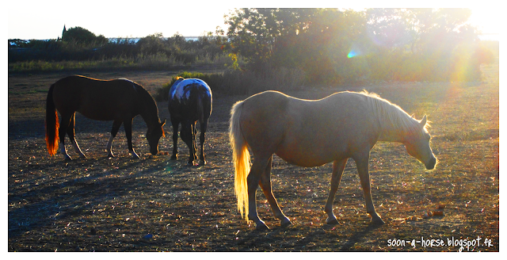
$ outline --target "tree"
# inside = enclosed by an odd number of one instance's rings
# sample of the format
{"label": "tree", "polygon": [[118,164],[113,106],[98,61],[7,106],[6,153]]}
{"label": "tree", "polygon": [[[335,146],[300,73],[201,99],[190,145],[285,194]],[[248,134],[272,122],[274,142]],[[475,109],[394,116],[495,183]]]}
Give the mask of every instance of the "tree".
{"label": "tree", "polygon": [[149,35],[139,40],[136,45],[139,46],[141,53],[151,55],[156,54],[160,52],[165,52],[165,48],[163,40],[163,36],[162,33],[158,33],[150,35]]}
{"label": "tree", "polygon": [[63,32],[62,39],[65,42],[73,42],[84,45],[97,44],[102,45],[100,44],[105,44],[109,41],[102,35],[96,36],[96,35],[88,30],[81,27],[73,27]]}
{"label": "tree", "polygon": [[466,66],[467,75],[460,77],[467,80],[478,76],[479,61],[488,59],[484,52],[477,51],[478,44],[477,30],[466,23],[471,13],[469,9],[369,9],[365,11],[357,12],[351,10],[325,9],[237,9],[226,18],[226,23],[230,25],[227,34],[229,40],[224,49],[229,52],[232,59],[236,59],[240,54],[247,62],[247,69],[261,74],[285,67],[291,68],[295,67],[304,71],[308,80],[324,83],[339,83],[359,81],[364,79],[383,80],[443,80],[454,79],[455,70]]}
{"label": "tree", "polygon": [[258,72],[263,70],[266,65],[272,65],[274,55],[280,50],[279,48],[289,43],[291,38],[295,37],[308,28],[308,19],[315,9],[269,9],[265,8],[251,9],[243,8],[245,9],[236,9],[235,12],[226,17],[229,28],[227,34],[230,42],[226,49],[235,55],[242,55],[249,63],[251,69]]}

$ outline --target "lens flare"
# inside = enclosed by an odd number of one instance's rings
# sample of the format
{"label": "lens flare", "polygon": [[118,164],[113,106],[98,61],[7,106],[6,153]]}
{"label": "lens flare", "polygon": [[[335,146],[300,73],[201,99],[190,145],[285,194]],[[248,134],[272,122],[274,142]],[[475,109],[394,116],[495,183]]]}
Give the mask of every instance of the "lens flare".
{"label": "lens flare", "polygon": [[354,50],[352,50],[347,54],[347,58],[349,58],[349,59],[354,57],[360,54],[360,53]]}

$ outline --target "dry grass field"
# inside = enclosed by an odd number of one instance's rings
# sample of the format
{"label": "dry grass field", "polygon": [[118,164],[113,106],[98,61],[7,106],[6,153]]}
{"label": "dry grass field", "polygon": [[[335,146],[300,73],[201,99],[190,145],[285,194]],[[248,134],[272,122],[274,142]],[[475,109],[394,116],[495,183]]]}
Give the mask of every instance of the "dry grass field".
{"label": "dry grass field", "polygon": [[[431,122],[432,147],[440,162],[434,171],[426,171],[423,165],[407,154],[402,144],[378,143],[371,152],[370,167],[373,199],[378,212],[387,224],[382,226],[371,226],[365,207],[358,175],[353,160],[349,160],[336,196],[334,209],[339,225],[325,225],[326,216],[323,209],[328,194],[331,175],[331,164],[312,168],[295,167],[275,156],[272,174],[273,191],[282,208],[294,225],[281,229],[261,191],[257,193],[259,215],[272,230],[256,232],[253,223],[244,221],[237,212],[233,186],[233,170],[227,132],[231,104],[247,96],[225,96],[215,93],[206,146],[208,165],[195,167],[186,166],[187,148],[180,139],[180,159],[172,162],[167,155],[150,156],[144,135],[147,127],[139,116],[134,121],[134,146],[142,159],[132,160],[128,154],[125,135],[122,127],[113,145],[117,158],[108,159],[105,149],[112,123],[87,120],[78,114],[76,118],[76,138],[88,158],[80,160],[69,145],[69,154],[74,160],[66,163],[60,153],[51,158],[47,153],[44,137],[45,100],[49,86],[65,74],[13,74],[8,77],[9,102],[8,107],[8,251],[15,251],[347,251],[493,251],[499,251],[499,76],[498,65],[482,67],[486,77],[482,83],[397,83],[356,87],[320,88],[286,93],[301,98],[322,98],[336,91],[365,89],[391,101],[419,119],[426,114]],[[103,79],[126,77],[144,85],[152,94],[174,74],[167,72],[124,72],[120,73],[91,73],[86,75]],[[172,144],[168,135],[160,141],[161,152],[171,152]],[[166,102],[160,102],[159,108],[161,119],[169,118]],[[444,205],[443,215],[424,218],[425,213],[435,210]],[[172,129],[169,123],[165,128],[170,135]]]}

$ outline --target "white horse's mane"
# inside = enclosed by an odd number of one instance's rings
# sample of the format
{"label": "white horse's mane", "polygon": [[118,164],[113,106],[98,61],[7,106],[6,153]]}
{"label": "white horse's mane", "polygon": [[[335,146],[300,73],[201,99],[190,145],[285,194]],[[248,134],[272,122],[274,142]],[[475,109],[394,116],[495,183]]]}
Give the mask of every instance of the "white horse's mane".
{"label": "white horse's mane", "polygon": [[[367,96],[369,105],[372,109],[375,116],[379,118],[379,121],[383,129],[390,129],[394,128],[401,129],[404,131],[412,131],[416,129],[420,122],[414,118],[397,105],[381,97],[375,93],[370,93],[365,90],[364,91],[357,93]],[[428,122],[425,127],[429,126]]]}

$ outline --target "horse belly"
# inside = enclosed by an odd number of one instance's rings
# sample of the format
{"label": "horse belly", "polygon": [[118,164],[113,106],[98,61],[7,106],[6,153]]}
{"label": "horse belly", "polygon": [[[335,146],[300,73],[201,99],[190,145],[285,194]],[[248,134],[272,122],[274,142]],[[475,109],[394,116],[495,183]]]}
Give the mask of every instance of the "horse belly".
{"label": "horse belly", "polygon": [[116,108],[113,108],[105,106],[99,106],[95,105],[97,106],[82,106],[76,111],[78,112],[84,116],[91,119],[97,120],[108,121],[120,118],[122,117],[121,113],[119,113],[120,109]]}
{"label": "horse belly", "polygon": [[320,166],[335,160],[339,157],[341,153],[338,145],[330,145],[334,148],[328,148],[329,144],[330,143],[326,144],[316,139],[312,140],[301,139],[297,140],[296,139],[290,140],[286,140],[276,153],[280,157],[289,163],[296,165],[305,167],[309,167]]}

